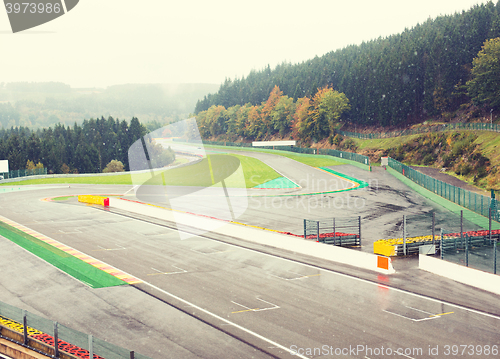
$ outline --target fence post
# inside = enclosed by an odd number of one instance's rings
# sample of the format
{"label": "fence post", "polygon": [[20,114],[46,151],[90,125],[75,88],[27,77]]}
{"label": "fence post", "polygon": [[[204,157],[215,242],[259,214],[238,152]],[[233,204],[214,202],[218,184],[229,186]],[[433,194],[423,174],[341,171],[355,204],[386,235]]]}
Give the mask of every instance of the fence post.
{"label": "fence post", "polygon": [[24,345],[28,345],[28,334],[27,327],[28,329],[27,320],[27,311],[25,310],[23,310],[23,339]]}
{"label": "fence post", "polygon": [[134,359],[135,358],[134,351],[130,351],[130,359]]}
{"label": "fence post", "polygon": [[320,221],[316,221],[317,225],[317,242],[321,241],[320,240]]}
{"label": "fence post", "polygon": [[88,337],[89,351],[89,359],[93,359],[94,358],[93,351],[93,337],[90,333]]}
{"label": "fence post", "polygon": [[493,248],[494,252],[494,274],[497,274],[497,240],[495,239]]}
{"label": "fence post", "polygon": [[406,241],[406,215],[403,215],[403,254],[405,255],[407,254]]}
{"label": "fence post", "polygon": [[444,259],[444,248],[443,246],[444,232],[442,227],[440,230],[441,237],[440,240],[440,255],[441,259]]}
{"label": "fence post", "polygon": [[334,241],[334,245],[336,242],[336,227],[335,218],[333,218],[333,225]]}
{"label": "fence post", "polygon": [[306,228],[306,221],[308,220],[304,219],[304,239],[307,239]]}
{"label": "fence post", "polygon": [[358,224],[359,240],[359,245],[361,245],[361,232],[362,234],[361,229],[361,216],[358,216]]}
{"label": "fence post", "polygon": [[432,212],[432,244],[435,245],[435,212]]}
{"label": "fence post", "polygon": [[466,234],[465,239],[466,243],[465,241],[465,246],[466,262],[466,267],[468,267],[468,263],[469,251],[468,244],[469,238],[468,234]]}
{"label": "fence post", "polygon": [[491,219],[492,211],[490,207],[489,210],[489,240],[491,245],[492,235],[492,217]]}
{"label": "fence post", "polygon": [[59,356],[59,351],[58,342],[59,344],[58,335],[58,321],[54,322],[54,355],[57,359]]}
{"label": "fence post", "polygon": [[460,227],[460,231],[461,245],[463,245],[463,210],[461,210]]}

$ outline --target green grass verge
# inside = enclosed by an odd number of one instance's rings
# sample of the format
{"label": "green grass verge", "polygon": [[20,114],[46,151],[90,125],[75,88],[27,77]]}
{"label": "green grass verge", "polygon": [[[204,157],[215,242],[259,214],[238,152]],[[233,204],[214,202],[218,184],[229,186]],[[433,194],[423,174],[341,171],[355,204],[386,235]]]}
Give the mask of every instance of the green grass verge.
{"label": "green grass verge", "polygon": [[37,256],[75,278],[94,288],[100,288],[127,284],[127,283],[73,256],[34,237],[4,223],[0,221],[0,235],[6,238]]}
{"label": "green grass verge", "polygon": [[[464,207],[458,205],[428,190],[407,178],[395,170],[387,166],[387,171],[403,183],[418,193],[455,214],[460,214],[460,211],[464,210],[464,216],[470,221],[482,227],[487,229],[489,226],[489,219]],[[492,220],[492,229],[500,229],[500,224]]]}
{"label": "green grass verge", "polygon": [[109,176],[101,176],[97,174],[94,176],[86,176],[68,177],[61,177],[45,178],[25,180],[16,182],[3,183],[0,186],[5,186],[32,185],[55,184],[109,184],[128,185],[132,185],[132,180],[130,174],[126,174]]}
{"label": "green grass verge", "polygon": [[[134,175],[134,180],[138,183],[146,182],[150,185],[166,185],[199,186],[207,187],[212,185],[212,176],[214,173],[216,182],[221,179],[225,179],[225,183],[227,187],[250,188],[282,176],[261,161],[252,157],[240,155],[230,154],[223,155],[219,154],[212,154],[210,157],[212,162],[210,165],[207,157],[195,164],[172,169],[167,171],[158,171],[156,176],[151,180],[151,173],[147,172],[138,175]],[[132,174],[128,174],[110,175],[104,176],[96,174],[95,176],[84,176],[57,178],[51,178],[33,179],[2,184],[3,186],[22,185],[63,184],[99,184],[122,185],[133,185]],[[237,174],[230,176],[225,176],[232,173],[229,168],[231,164],[241,164],[242,168],[243,178]],[[237,160],[232,162],[231,158]],[[212,165],[212,175],[210,171]],[[163,177],[160,173],[164,173]]]}
{"label": "green grass verge", "polygon": [[[188,166],[181,167],[164,172],[159,171],[152,179],[150,173],[146,173],[135,176],[137,182],[149,185],[188,186],[208,187],[213,185],[220,186],[223,179],[226,186],[237,188],[250,188],[282,176],[259,160],[247,156],[227,154],[212,154],[196,163]],[[242,171],[236,171],[241,163]]]}
{"label": "green grass verge", "polygon": [[60,196],[62,197],[58,197],[52,198],[52,201],[65,201],[71,199],[72,199],[76,196]]}

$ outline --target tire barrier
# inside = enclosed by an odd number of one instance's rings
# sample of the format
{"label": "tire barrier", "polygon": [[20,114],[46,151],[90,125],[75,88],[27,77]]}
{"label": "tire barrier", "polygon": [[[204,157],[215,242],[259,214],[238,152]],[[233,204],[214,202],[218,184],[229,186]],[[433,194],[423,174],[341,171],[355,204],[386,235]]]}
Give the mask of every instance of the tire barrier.
{"label": "tire barrier", "polygon": [[[445,250],[450,247],[457,248],[457,242],[460,238],[463,241],[468,238],[469,243],[479,245],[488,239],[490,232],[487,230],[481,230],[477,231],[472,231],[452,233],[447,233],[443,235],[443,239],[441,242],[441,235],[434,235],[434,242],[432,235],[412,237],[406,238],[406,255],[419,254],[419,247],[424,245],[435,244],[436,246],[436,250],[441,250],[441,244]],[[397,238],[395,239],[384,239],[374,242],[374,253],[386,256],[399,256],[404,255],[404,238]],[[492,230],[491,235],[493,240],[499,241],[500,237],[500,230]]]}
{"label": "tire barrier", "polygon": [[[89,356],[89,351],[76,346],[64,341],[58,340],[58,346],[59,350],[77,357],[84,359],[88,359],[90,355]],[[27,332],[30,337],[37,340],[42,342],[54,348],[54,338],[51,336],[36,329],[27,326]],[[6,327],[15,331],[22,334],[24,333],[24,327],[22,324],[8,318],[0,316],[0,325]],[[93,354],[93,359],[106,359],[102,357],[94,354]]]}
{"label": "tire barrier", "polygon": [[[394,256],[398,256],[404,255],[404,238],[398,238],[396,239],[382,239],[374,242],[374,253],[389,257]],[[428,244],[432,244],[433,235],[429,235],[427,236],[422,236],[412,237],[406,238],[406,244],[407,254],[414,254],[419,252],[419,247]],[[442,238],[436,235],[435,237],[436,243]]]}
{"label": "tire barrier", "polygon": [[[22,334],[24,331],[24,326],[21,324],[17,322],[2,316],[0,316],[0,325],[11,329]],[[43,334],[42,332],[30,327],[27,327],[27,331],[30,336],[34,335]]]}
{"label": "tire barrier", "polygon": [[[304,219],[304,233],[302,237],[305,239],[314,239],[318,242],[340,246],[357,246],[361,245],[361,217],[336,218],[329,218],[314,220]],[[338,232],[338,230],[346,229],[358,233],[352,233]]]}
{"label": "tire barrier", "polygon": [[[77,357],[84,359],[89,359],[90,355],[89,351],[76,346],[64,341],[58,340],[58,346],[59,350]],[[47,334],[43,333],[32,336],[32,338],[43,342],[54,348],[54,338]],[[94,359],[106,359],[94,353],[93,356]]]}
{"label": "tire barrier", "polygon": [[100,196],[92,195],[78,195],[78,201],[84,203],[90,204],[101,205],[105,207],[109,207],[109,197]]}

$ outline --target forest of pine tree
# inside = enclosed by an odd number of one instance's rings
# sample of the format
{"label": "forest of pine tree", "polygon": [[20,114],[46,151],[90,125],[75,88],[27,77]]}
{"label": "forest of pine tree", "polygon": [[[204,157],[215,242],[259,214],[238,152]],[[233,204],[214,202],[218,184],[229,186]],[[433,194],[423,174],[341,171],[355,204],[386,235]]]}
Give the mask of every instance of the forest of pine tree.
{"label": "forest of pine tree", "polygon": [[25,127],[12,128],[8,130],[0,129],[0,158],[9,160],[10,170],[26,169],[28,161],[42,164],[51,173],[101,173],[110,161],[117,160],[123,162],[125,170],[129,170],[128,163],[128,150],[130,145],[147,133],[146,127],[140,123],[138,119],[134,117],[129,123],[125,120],[120,121],[111,117],[107,119],[106,118],[85,120],[82,125],[67,126],[59,124],[52,128],[39,129],[35,131]]}
{"label": "forest of pine tree", "polygon": [[473,61],[486,40],[500,37],[500,1],[495,4],[491,2],[475,6],[468,11],[431,19],[399,34],[340,49],[299,64],[284,63],[272,69],[268,66],[260,71],[253,71],[244,78],[226,79],[217,93],[208,95],[197,103],[195,113],[209,110],[213,106],[221,106],[227,109],[234,106],[257,106],[266,102],[275,85],[287,96],[297,103],[304,97],[313,99],[318,90],[328,86],[346,96],[351,108],[345,115],[351,123],[360,125],[401,126],[411,122],[419,122],[446,112],[456,111],[463,104],[472,101],[464,89],[471,76]]}

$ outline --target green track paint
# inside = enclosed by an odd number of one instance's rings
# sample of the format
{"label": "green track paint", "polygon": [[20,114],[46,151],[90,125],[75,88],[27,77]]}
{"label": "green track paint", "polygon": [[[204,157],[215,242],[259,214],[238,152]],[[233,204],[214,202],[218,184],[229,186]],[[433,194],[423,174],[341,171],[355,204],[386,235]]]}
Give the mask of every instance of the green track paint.
{"label": "green track paint", "polygon": [[0,221],[0,236],[2,236],[56,267],[68,274],[93,288],[99,288],[123,285],[127,283],[73,256],[34,237],[4,223]]}
{"label": "green track paint", "polygon": [[284,189],[299,188],[300,186],[296,184],[296,183],[285,177],[280,177],[275,179],[274,179],[254,187],[254,188],[267,189]]}

